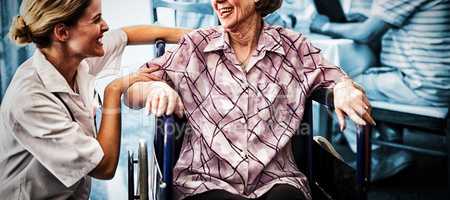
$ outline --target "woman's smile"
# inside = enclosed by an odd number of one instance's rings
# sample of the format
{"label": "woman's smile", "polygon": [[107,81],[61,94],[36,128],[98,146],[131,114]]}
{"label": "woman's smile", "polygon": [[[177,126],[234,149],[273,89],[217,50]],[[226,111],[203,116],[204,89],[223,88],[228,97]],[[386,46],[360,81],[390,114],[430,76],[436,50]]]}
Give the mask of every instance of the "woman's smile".
{"label": "woman's smile", "polygon": [[98,38],[97,39],[96,43],[100,46],[103,46],[103,34]]}
{"label": "woman's smile", "polygon": [[232,14],[234,9],[231,7],[225,7],[217,9],[219,10],[219,13],[221,18],[225,18]]}

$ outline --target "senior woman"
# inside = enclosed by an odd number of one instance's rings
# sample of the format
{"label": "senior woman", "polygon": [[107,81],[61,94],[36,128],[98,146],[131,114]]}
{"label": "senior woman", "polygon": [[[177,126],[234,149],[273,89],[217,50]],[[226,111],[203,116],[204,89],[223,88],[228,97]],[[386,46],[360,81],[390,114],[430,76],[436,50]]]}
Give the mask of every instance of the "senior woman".
{"label": "senior woman", "polygon": [[159,65],[161,70],[153,74],[162,78],[167,83],[155,81],[136,83],[128,89],[126,102],[132,107],[142,107],[146,105],[151,112],[158,115],[184,112],[194,133],[185,135],[179,159],[175,164],[173,181],[176,199],[312,199],[306,177],[296,166],[291,151],[291,139],[300,123],[304,112],[305,99],[318,87],[334,87],[336,113],[344,129],[344,116],[348,116],[358,124],[374,123],[369,113],[370,106],[363,92],[337,67],[326,62],[320,55],[320,50],[312,46],[302,34],[265,24],[261,18],[280,7],[283,0],[211,0],[212,5],[220,20],[222,26],[196,30],[186,35],[173,50],[167,52],[161,57],[153,60],[142,67]]}

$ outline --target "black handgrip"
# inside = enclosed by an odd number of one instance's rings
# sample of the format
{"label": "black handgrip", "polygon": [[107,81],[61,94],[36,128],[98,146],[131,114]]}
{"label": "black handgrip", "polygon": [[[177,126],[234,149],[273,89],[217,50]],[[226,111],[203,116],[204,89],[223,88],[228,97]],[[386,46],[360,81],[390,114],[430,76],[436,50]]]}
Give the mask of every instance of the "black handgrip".
{"label": "black handgrip", "polygon": [[165,47],[166,43],[164,40],[158,39],[157,39],[155,43],[155,57],[159,57],[163,55],[165,51]]}

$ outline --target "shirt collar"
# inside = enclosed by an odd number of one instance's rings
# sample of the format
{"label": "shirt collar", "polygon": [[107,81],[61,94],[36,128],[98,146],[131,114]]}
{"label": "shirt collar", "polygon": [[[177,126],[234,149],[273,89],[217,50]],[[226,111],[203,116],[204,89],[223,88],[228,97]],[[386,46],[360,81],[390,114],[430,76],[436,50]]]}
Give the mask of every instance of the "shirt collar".
{"label": "shirt collar", "polygon": [[260,36],[257,46],[257,51],[260,52],[268,51],[280,54],[281,55],[285,55],[285,52],[282,45],[282,40],[279,31],[282,28],[269,25],[265,23],[263,25],[263,29]]}
{"label": "shirt collar", "polygon": [[215,27],[215,32],[213,32],[211,36],[210,35],[211,40],[206,47],[205,46],[204,52],[211,52],[221,50],[228,48],[229,44],[228,34],[225,34],[224,29],[222,26],[217,26],[219,27]]}
{"label": "shirt collar", "polygon": [[[281,44],[282,43],[280,33],[277,31],[282,27],[274,27],[267,24],[263,22],[263,28],[259,40],[257,44],[257,51],[260,52],[269,51],[277,53],[281,55],[285,55],[284,49]],[[205,47],[204,52],[211,52],[221,50],[231,52],[231,47],[229,38],[229,34],[224,31],[223,27],[219,26],[216,30],[218,30],[212,35],[211,40],[207,46]]]}
{"label": "shirt collar", "polygon": [[[68,93],[76,95],[60,72],[56,69],[54,65],[49,62],[39,49],[37,49],[34,54],[32,60],[33,60],[33,64],[37,69],[37,73],[39,77],[40,77],[42,81],[44,86],[51,92],[55,92]],[[85,86],[84,83],[90,80],[85,80],[89,72],[89,68],[87,64],[83,59],[78,68],[76,78],[79,90],[84,90]]]}
{"label": "shirt collar", "polygon": [[73,92],[70,87],[69,85],[62,75],[57,70],[54,66],[54,65],[49,62],[39,49],[37,49],[34,54],[32,59],[33,61],[33,66],[37,67],[37,72],[43,83],[46,88],[51,92],[62,92],[69,93]]}

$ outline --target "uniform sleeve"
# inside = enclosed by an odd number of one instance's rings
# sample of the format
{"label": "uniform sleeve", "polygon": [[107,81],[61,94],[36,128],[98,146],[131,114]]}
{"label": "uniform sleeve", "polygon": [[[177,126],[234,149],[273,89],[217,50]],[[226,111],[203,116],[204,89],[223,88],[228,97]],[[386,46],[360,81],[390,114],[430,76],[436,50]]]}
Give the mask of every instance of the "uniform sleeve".
{"label": "uniform sleeve", "polygon": [[142,67],[160,66],[160,70],[152,73],[163,80],[176,89],[179,89],[179,84],[181,80],[186,73],[186,69],[189,63],[189,59],[194,51],[192,47],[194,46],[193,43],[188,35],[187,35],[180,40],[177,45],[172,48],[168,49],[161,57],[155,58],[141,66]]}
{"label": "uniform sleeve", "polygon": [[429,2],[429,0],[375,0],[372,6],[371,15],[381,19],[387,23],[397,27],[401,27],[406,21],[408,19],[425,3]]}
{"label": "uniform sleeve", "polygon": [[15,136],[19,143],[27,150],[49,171],[68,188],[73,185],[93,170],[100,162],[103,157],[103,152],[101,147],[95,138],[86,135],[78,124],[71,120],[65,108],[57,103],[58,99],[56,99],[44,94],[35,94],[26,102],[18,105],[13,115],[15,120],[14,124]]}
{"label": "uniform sleeve", "polygon": [[120,74],[120,70],[122,55],[127,43],[128,38],[125,32],[122,29],[112,30],[113,31],[106,32],[103,38],[103,42],[105,54],[101,57],[97,57],[87,58],[86,61],[89,65],[89,73],[95,76],[102,72],[102,75],[106,76],[111,75],[116,75]]}
{"label": "uniform sleeve", "polygon": [[299,55],[301,58],[303,65],[303,72],[307,80],[310,87],[309,94],[317,88],[322,87],[327,87],[332,88],[339,81],[343,78],[347,76],[343,70],[337,66],[328,62],[321,54],[321,50],[313,46],[305,37],[301,37],[300,42],[300,46],[298,47]]}

